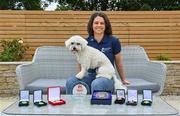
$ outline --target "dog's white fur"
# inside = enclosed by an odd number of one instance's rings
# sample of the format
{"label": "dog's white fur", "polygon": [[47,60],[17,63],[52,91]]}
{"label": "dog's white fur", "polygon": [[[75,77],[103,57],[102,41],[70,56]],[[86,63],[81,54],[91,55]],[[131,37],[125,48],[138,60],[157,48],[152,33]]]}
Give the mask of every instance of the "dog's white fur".
{"label": "dog's white fur", "polygon": [[80,36],[76,35],[77,36],[72,36],[71,38],[66,41],[65,42],[66,47],[73,53],[74,53],[76,57],[78,62],[81,66],[81,71],[75,76],[79,79],[82,79],[85,75],[88,69],[93,69],[97,68],[96,73],[97,73],[96,78],[101,77],[105,77],[109,79],[112,79],[112,77],[114,81],[114,85],[115,89],[126,89],[124,90],[128,89],[124,86],[123,85],[121,81],[117,79],[115,72],[115,70],[109,59],[105,56],[105,54],[94,48],[87,45],[88,43],[85,39]]}

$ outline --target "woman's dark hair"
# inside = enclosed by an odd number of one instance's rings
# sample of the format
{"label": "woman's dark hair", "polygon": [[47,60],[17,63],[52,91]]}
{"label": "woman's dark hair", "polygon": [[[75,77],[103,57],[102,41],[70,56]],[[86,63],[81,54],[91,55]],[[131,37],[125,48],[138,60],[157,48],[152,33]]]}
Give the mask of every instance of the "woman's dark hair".
{"label": "woman's dark hair", "polygon": [[112,35],[112,28],[109,20],[106,14],[105,14],[101,12],[94,12],[96,13],[92,14],[89,20],[87,28],[88,33],[91,37],[91,34],[93,36],[94,35],[93,28],[93,23],[94,19],[98,16],[103,18],[105,22],[105,30],[104,34],[107,35]]}

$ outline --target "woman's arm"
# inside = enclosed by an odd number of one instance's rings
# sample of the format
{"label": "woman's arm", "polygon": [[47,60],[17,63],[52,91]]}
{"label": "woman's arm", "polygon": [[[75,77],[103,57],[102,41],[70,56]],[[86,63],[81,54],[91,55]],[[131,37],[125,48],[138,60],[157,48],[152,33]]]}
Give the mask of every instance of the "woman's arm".
{"label": "woman's arm", "polygon": [[127,81],[125,77],[125,73],[124,73],[122,61],[122,57],[121,53],[119,53],[115,55],[115,61],[116,67],[121,79],[123,84],[129,84],[131,83]]}

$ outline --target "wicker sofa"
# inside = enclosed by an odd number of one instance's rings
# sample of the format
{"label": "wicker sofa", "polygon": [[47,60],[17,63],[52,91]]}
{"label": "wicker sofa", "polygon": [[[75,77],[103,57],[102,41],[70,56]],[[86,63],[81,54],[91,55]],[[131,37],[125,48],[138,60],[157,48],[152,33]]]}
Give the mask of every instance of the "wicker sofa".
{"label": "wicker sofa", "polygon": [[[21,91],[23,89],[28,89],[32,93],[34,90],[41,89],[46,93],[47,91],[47,87],[50,86],[61,86],[62,88],[60,92],[65,94],[65,85],[67,78],[77,73],[77,63],[74,56],[68,51],[68,49],[63,46],[41,46],[43,47],[38,47],[35,52],[32,62],[28,64],[24,64],[17,66],[16,71],[17,77],[20,87]],[[160,95],[164,89],[164,85],[166,76],[166,68],[165,64],[162,63],[149,61],[149,59],[143,47],[137,46],[124,46],[122,49],[123,60],[123,64],[127,80],[132,84],[128,85],[128,89],[137,89],[139,93],[141,93],[143,89],[151,89],[155,94]]]}

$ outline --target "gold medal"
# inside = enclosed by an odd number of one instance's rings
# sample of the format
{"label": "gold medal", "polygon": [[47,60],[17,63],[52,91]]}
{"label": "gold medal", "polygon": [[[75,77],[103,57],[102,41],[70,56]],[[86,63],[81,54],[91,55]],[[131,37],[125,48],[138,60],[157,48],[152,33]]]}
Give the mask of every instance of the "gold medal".
{"label": "gold medal", "polygon": [[39,102],[39,105],[43,105],[44,103],[43,102]]}
{"label": "gold medal", "polygon": [[22,101],[22,104],[26,104],[27,102],[26,101]]}

